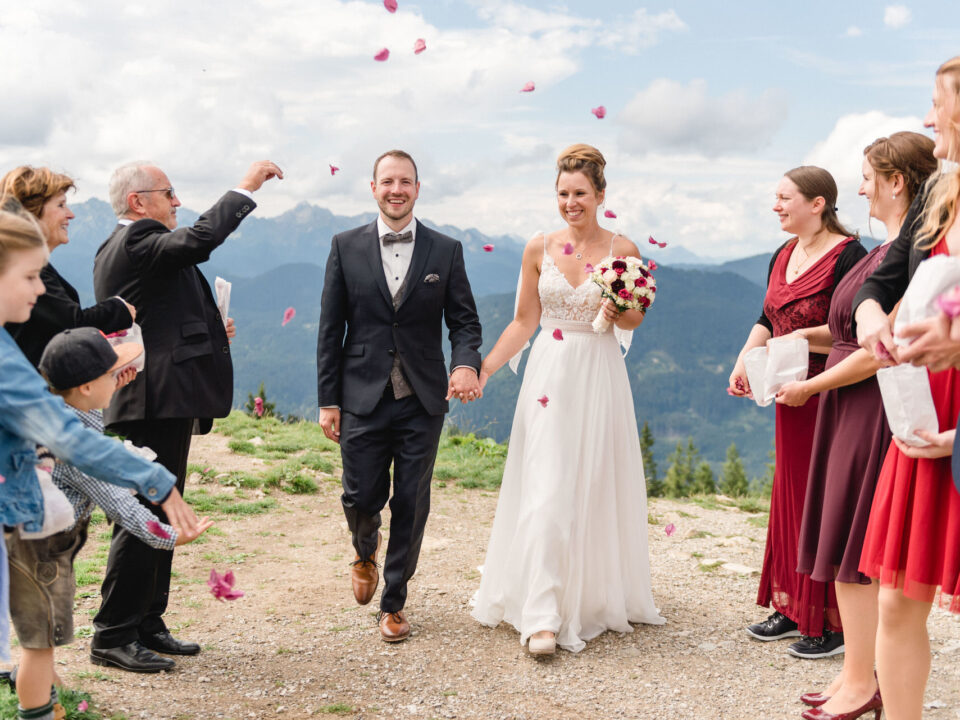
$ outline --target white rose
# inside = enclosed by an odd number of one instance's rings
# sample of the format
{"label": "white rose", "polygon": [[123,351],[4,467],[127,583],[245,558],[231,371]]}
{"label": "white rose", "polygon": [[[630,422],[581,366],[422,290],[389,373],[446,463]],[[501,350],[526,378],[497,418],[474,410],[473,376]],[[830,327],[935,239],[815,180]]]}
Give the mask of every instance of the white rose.
{"label": "white rose", "polygon": [[606,284],[610,284],[615,281],[619,276],[613,269],[609,269],[602,274],[602,278]]}

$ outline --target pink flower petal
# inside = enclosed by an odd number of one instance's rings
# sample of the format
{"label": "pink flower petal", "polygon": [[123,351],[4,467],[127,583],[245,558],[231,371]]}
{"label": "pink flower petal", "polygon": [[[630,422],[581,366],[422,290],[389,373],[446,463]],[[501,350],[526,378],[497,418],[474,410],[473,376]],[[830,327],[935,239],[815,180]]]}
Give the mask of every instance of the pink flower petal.
{"label": "pink flower petal", "polygon": [[669,523],[664,527],[665,534],[669,537],[675,533],[676,529],[675,525],[673,523]]}
{"label": "pink flower petal", "polygon": [[486,244],[482,246],[482,249],[486,252],[491,252],[495,249],[493,244]]}
{"label": "pink flower petal", "polygon": [[117,332],[105,335],[106,338],[113,338],[124,337],[128,334],[126,330],[122,330]]}
{"label": "pink flower petal", "polygon": [[727,394],[731,396],[737,396],[737,393],[732,389],[728,387],[726,390]]}
{"label": "pink flower petal", "polygon": [[340,168],[335,166],[331,164],[330,166],[329,164],[330,172],[331,176],[335,175],[339,170],[340,172]]}
{"label": "pink flower petal", "polygon": [[599,119],[603,119],[606,115],[606,109],[603,105],[591,109],[591,113],[595,115]]}
{"label": "pink flower petal", "polygon": [[546,408],[549,401],[548,397],[545,395],[540,398],[536,401],[540,403],[542,407]]}
{"label": "pink flower petal", "polygon": [[535,89],[535,82],[531,81],[525,84],[519,92],[533,92]]}
{"label": "pink flower petal", "polygon": [[87,701],[86,700],[82,700],[78,703],[77,710],[80,712],[85,712],[87,711],[89,706]]}
{"label": "pink flower petal", "polygon": [[2,475],[0,475],[0,484],[4,483],[5,481],[5,477]]}
{"label": "pink flower petal", "polygon": [[594,272],[594,267],[592,264],[588,263],[584,266],[584,270],[586,274],[590,274]]}
{"label": "pink flower petal", "polygon": [[886,347],[882,342],[878,342],[876,348],[876,353],[881,359],[893,361],[894,359]]}
{"label": "pink flower petal", "polygon": [[284,312],[282,323],[282,327],[289,323],[296,315],[296,310],[292,307],[288,307]]}
{"label": "pink flower petal", "polygon": [[604,213],[604,217],[614,219],[612,218],[617,218],[617,217],[616,213],[611,210],[605,210]]}
{"label": "pink flower petal", "polygon": [[205,474],[209,473],[212,469],[212,467],[206,467],[208,468],[204,468],[202,472]]}
{"label": "pink flower petal", "polygon": [[398,8],[398,4],[396,0],[384,0],[383,4],[386,9],[391,13],[395,13]]}
{"label": "pink flower petal", "polygon": [[380,62],[386,61],[389,57],[389,51],[387,48],[383,48],[374,56],[374,60]]}
{"label": "pink flower petal", "polygon": [[555,328],[552,335],[554,339],[559,340],[563,340],[563,334],[560,328]]}
{"label": "pink flower petal", "polygon": [[264,406],[263,399],[259,396],[254,398],[254,411],[258,417],[262,417],[264,413]]}
{"label": "pink flower petal", "polygon": [[648,242],[653,245],[657,245],[659,244],[651,235],[648,239]]}
{"label": "pink flower petal", "polygon": [[211,569],[210,576],[207,582],[211,593],[217,600],[233,600],[244,596],[243,592],[233,589],[235,579],[231,570],[222,575],[218,574],[215,569]]}
{"label": "pink flower petal", "polygon": [[153,535],[162,539],[171,539],[171,536],[164,529],[158,521],[150,520],[146,522],[146,529]]}
{"label": "pink flower petal", "polygon": [[648,268],[650,271],[654,271],[658,269],[658,264],[652,259],[648,261]]}
{"label": "pink flower petal", "polygon": [[415,41],[414,48],[414,54],[420,54],[426,50],[426,44],[424,39],[420,38]]}
{"label": "pink flower petal", "polygon": [[950,318],[955,318],[960,315],[960,285],[958,285],[939,296],[936,301],[937,306]]}
{"label": "pink flower petal", "polygon": [[573,254],[574,250],[574,246],[570,243],[569,242],[564,245],[563,252],[566,256],[567,255]]}

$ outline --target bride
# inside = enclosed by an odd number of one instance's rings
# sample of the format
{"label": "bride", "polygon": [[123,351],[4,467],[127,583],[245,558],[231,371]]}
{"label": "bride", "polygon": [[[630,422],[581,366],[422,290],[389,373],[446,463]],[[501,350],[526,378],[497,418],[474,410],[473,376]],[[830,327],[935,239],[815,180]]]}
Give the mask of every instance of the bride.
{"label": "bride", "polygon": [[[644,321],[642,311],[619,311],[588,278],[588,270],[608,255],[641,257],[637,247],[627,238],[599,227],[596,214],[605,194],[604,158],[597,149],[580,143],[564,150],[558,158],[557,196],[559,212],[567,228],[531,239],[524,250],[515,316],[481,364],[481,386],[511,358],[520,354],[539,324],[542,329],[533,345],[519,394],[497,509],[473,617],[491,628],[505,619],[520,632],[520,641],[534,654],[552,654],[557,645],[574,653],[606,629],[629,633],[632,623],[664,624],[652,598],[648,552],[646,492],[640,445],[629,382],[618,339],[628,348],[630,332]],[[618,330],[596,335],[590,325],[600,309]]]}

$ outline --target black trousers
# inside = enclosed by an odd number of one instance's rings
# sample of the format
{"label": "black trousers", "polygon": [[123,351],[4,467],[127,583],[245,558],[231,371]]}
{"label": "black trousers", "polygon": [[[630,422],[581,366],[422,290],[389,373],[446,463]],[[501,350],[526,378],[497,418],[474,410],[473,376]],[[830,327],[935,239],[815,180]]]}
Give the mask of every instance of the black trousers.
{"label": "black trousers", "polygon": [[[95,648],[109,648],[124,645],[146,636],[167,630],[162,617],[167,607],[173,553],[152,548],[118,525],[115,525],[101,595],[101,606],[93,621],[95,632],[91,645]],[[194,420],[178,418],[122,422],[110,426],[111,430],[125,436],[135,445],[152,449],[158,456],[156,460],[177,477],[176,487],[182,495],[184,489],[188,457]],[[167,518],[161,507],[138,495],[138,500],[165,523]]]}
{"label": "black trousers", "polygon": [[[405,606],[408,582],[415,572],[429,510],[431,480],[444,417],[429,415],[415,395],[397,400],[388,392],[371,413],[363,416],[343,412],[341,417],[342,503],[354,545],[360,557],[369,557],[376,550],[377,532],[381,524],[380,512],[389,498],[391,514],[390,532],[382,574],[384,582],[380,605],[383,612],[397,612]],[[390,498],[390,467],[393,463],[393,494]]]}

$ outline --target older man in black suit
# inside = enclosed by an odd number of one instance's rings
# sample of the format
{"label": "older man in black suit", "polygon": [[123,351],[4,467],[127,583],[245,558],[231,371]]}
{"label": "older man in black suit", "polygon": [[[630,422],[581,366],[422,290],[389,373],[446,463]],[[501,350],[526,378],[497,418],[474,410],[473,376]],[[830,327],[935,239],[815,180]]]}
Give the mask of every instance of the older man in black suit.
{"label": "older man in black suit", "polygon": [[[233,376],[229,340],[235,333],[232,321],[222,319],[208,283],[198,268],[256,206],[252,195],[266,180],[283,174],[271,161],[254,162],[235,189],[227,192],[192,227],[176,229],[179,200],[166,174],[150,163],[131,163],[115,170],[110,182],[110,199],[119,223],[97,252],[94,269],[95,291],[98,301],[118,295],[134,305],[142,331],[147,365],[136,381],[118,391],[104,417],[108,427],[131,440],[136,445],[149,447],[177,478],[177,489],[183,493],[190,442],[195,425],[204,433],[210,430],[213,418],[227,416],[232,406]],[[102,593],[102,606],[94,619],[95,633],[91,646],[91,661],[139,673],[172,669],[174,662],[155,653],[190,655],[200,652],[199,644],[174,639],[162,619],[168,599],[172,553],[152,549],[121,528],[115,527]],[[164,521],[162,510],[150,507]]]}
{"label": "older man in black suit", "polygon": [[[318,390],[321,424],[327,437],[340,443],[343,463],[342,502],[356,552],[351,575],[356,602],[366,604],[373,598],[379,579],[376,562],[380,539],[380,512],[390,496],[390,464],[394,467],[389,540],[384,567],[384,586],[380,602],[379,626],[383,641],[396,642],[407,638],[411,629],[402,610],[406,601],[407,583],[416,568],[429,508],[431,478],[444,417],[451,396],[466,402],[481,397],[479,382],[481,328],[466,272],[460,243],[423,225],[412,216],[419,189],[416,165],[408,153],[396,150],[383,154],[375,163],[371,188],[380,210],[377,221],[334,236],[326,266],[318,338]],[[442,323],[447,324],[451,346],[451,376],[447,376],[441,343]]]}

